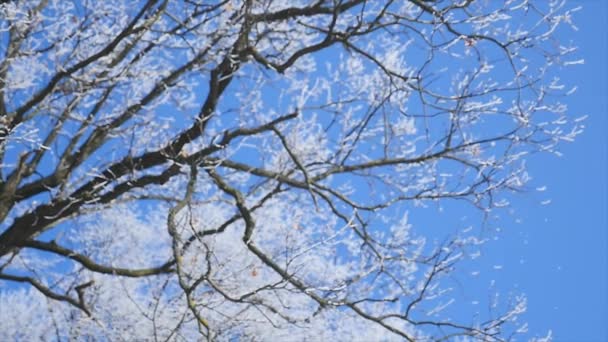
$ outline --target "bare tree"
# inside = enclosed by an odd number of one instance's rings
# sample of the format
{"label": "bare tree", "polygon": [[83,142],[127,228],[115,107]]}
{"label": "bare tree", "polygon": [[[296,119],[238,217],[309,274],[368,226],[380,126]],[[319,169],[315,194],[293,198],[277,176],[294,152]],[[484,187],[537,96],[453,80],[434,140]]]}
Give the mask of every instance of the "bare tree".
{"label": "bare tree", "polygon": [[483,241],[454,223],[442,243],[427,242],[432,227],[416,230],[408,220],[418,206],[462,200],[485,215],[507,205],[505,194],[526,189],[525,157],[537,152],[554,152],[559,140],[572,140],[580,131],[579,120],[569,117],[559,98],[571,92],[558,82],[561,67],[579,62],[570,57],[576,48],[556,41],[563,24],[572,25],[569,11],[561,1],[383,0],[229,0],[41,1],[3,1],[0,5],[0,221],[0,335],[2,339],[215,340],[452,340],[460,336],[487,341],[509,340],[522,328],[516,317],[525,310],[525,299],[518,297],[509,306],[482,317],[451,317],[445,309],[453,295],[445,284],[459,261],[471,259]]}

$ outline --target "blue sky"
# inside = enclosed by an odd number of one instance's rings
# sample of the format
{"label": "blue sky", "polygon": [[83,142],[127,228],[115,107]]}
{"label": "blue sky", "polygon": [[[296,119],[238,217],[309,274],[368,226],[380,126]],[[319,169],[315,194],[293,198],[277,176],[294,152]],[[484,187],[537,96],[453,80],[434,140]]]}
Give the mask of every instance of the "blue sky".
{"label": "blue sky", "polygon": [[[608,68],[608,0],[569,0],[570,6],[584,6],[574,17],[579,31],[569,31],[562,39],[575,41],[580,48],[586,63],[566,70],[562,76],[564,83],[578,86],[578,92],[566,99],[573,117],[588,115],[585,132],[573,143],[566,143],[561,146],[562,157],[538,154],[530,158],[528,165],[533,180],[532,187],[547,186],[547,191],[525,193],[513,199],[513,213],[502,218],[500,224],[505,231],[497,242],[491,242],[484,251],[483,266],[491,270],[494,264],[502,266],[501,270],[491,271],[480,280],[479,289],[487,289],[487,280],[496,279],[498,290],[504,293],[511,291],[526,293],[528,297],[528,310],[524,318],[529,324],[531,337],[551,330],[555,341],[608,341],[608,243],[607,200],[608,130]],[[412,219],[426,219],[413,212]],[[552,202],[548,205],[540,205],[549,198]],[[466,288],[467,292],[476,292],[477,288]]]}
{"label": "blue sky", "polygon": [[[456,321],[466,321],[473,312],[457,303],[461,301],[482,300],[476,309],[483,317],[486,308],[483,302],[493,291],[500,293],[503,302],[511,296],[524,293],[528,300],[528,310],[521,319],[528,323],[529,330],[521,339],[544,336],[550,331],[555,342],[608,342],[608,223],[607,219],[608,169],[608,0],[569,0],[566,8],[583,6],[572,18],[579,31],[568,29],[559,32],[558,38],[562,43],[574,42],[580,49],[577,57],[585,58],[585,64],[562,69],[559,76],[566,87],[577,85],[578,91],[561,101],[568,105],[571,119],[587,115],[585,132],[572,143],[564,143],[559,147],[562,157],[549,154],[534,154],[527,160],[528,170],[532,179],[529,185],[530,191],[510,196],[511,208],[497,213],[501,218],[491,220],[483,230],[501,228],[499,233],[488,232],[486,236],[498,239],[489,242],[482,248],[482,257],[469,264],[463,264],[454,277],[458,299],[452,312]],[[479,225],[479,219],[472,215],[455,223],[453,219],[472,212],[459,204],[446,206],[443,214],[434,207],[427,211],[413,210],[409,216],[416,227],[452,225]],[[472,276],[470,271],[479,271],[480,276]],[[535,188],[547,188],[541,192]]]}
{"label": "blue sky", "polygon": [[[608,3],[603,0],[575,0],[569,2],[570,7],[580,5],[584,8],[575,14],[575,22],[580,31],[570,31],[566,39],[575,41],[580,48],[580,54],[585,60],[585,64],[565,71],[562,77],[566,84],[578,84],[578,91],[566,100],[573,117],[589,114],[585,132],[573,143],[561,145],[563,156],[537,155],[530,159],[528,166],[535,186],[547,185],[547,191],[526,193],[514,201],[514,216],[522,222],[511,226],[499,243],[493,245],[489,257],[498,262],[503,258],[504,268],[495,277],[506,290],[513,285],[528,295],[528,312],[526,316],[531,333],[552,329],[554,341],[608,341],[608,245],[607,202],[608,118],[608,71],[606,66],[608,59]],[[551,199],[550,205],[539,205],[545,199]]]}

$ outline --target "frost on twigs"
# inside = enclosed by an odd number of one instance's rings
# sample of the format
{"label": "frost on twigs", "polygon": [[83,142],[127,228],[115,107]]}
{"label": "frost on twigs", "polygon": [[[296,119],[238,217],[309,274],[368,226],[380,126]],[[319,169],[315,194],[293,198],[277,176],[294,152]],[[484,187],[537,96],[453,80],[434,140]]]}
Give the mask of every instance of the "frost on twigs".
{"label": "frost on twigs", "polygon": [[524,162],[537,151],[559,153],[559,143],[574,140],[583,128],[583,120],[569,114],[564,97],[577,89],[560,81],[561,68],[583,64],[573,45],[563,45],[558,38],[574,28],[571,9],[561,1],[249,1],[3,1],[0,9],[0,339],[217,340],[462,340],[503,341],[518,335],[539,336],[521,318],[526,301],[522,295],[504,296],[486,303],[490,310],[479,311],[483,299],[456,291],[458,274],[479,276],[479,268],[459,272],[460,265],[476,265],[485,239],[476,228],[463,229],[458,216],[442,222],[456,203],[473,216],[500,215],[510,192],[524,190],[529,179]]}

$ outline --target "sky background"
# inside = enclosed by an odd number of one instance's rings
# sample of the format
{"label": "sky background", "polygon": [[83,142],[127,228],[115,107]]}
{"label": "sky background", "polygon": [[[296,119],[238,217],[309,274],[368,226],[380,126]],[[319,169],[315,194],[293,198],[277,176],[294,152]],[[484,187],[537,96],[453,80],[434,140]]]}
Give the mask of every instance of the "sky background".
{"label": "sky background", "polygon": [[[567,7],[582,6],[582,10],[574,14],[574,21],[580,30],[564,30],[558,38],[566,43],[572,39],[580,48],[579,56],[585,59],[585,64],[564,69],[562,77],[564,85],[578,85],[578,91],[563,101],[569,105],[571,118],[588,115],[585,132],[573,143],[561,144],[562,157],[546,154],[537,154],[529,158],[529,171],[532,178],[531,189],[546,186],[546,192],[530,191],[512,198],[512,211],[502,212],[500,221],[492,223],[492,228],[501,227],[504,232],[499,235],[499,240],[488,243],[477,266],[486,270],[476,281],[468,282],[468,268],[459,274],[468,297],[483,297],[488,291],[489,282],[496,281],[495,290],[507,296],[511,293],[525,293],[528,298],[528,312],[521,318],[529,323],[529,334],[525,337],[544,336],[550,330],[555,341],[592,342],[608,341],[608,234],[607,211],[608,119],[608,71],[606,67],[608,63],[608,0],[569,0]],[[412,211],[411,220],[420,222],[414,226],[425,227],[424,223],[437,214],[436,208],[430,208],[428,213]],[[460,312],[461,320],[466,320],[468,313]],[[551,200],[550,204],[542,205],[546,200]]]}
{"label": "sky background", "polygon": [[[572,118],[588,115],[585,132],[573,143],[561,144],[562,157],[544,154],[533,155],[528,164],[530,174],[533,178],[532,188],[546,186],[546,191],[540,192],[533,191],[516,196],[511,203],[513,211],[501,219],[500,225],[505,231],[496,243],[490,242],[484,251],[484,268],[491,269],[496,265],[501,266],[480,279],[479,291],[487,290],[489,281],[495,280],[500,293],[519,292],[528,296],[528,310],[523,319],[529,323],[530,337],[552,331],[553,341],[592,342],[608,341],[608,223],[607,219],[608,169],[608,0],[568,0],[571,7],[582,6],[582,10],[575,13],[574,20],[580,31],[568,31],[561,39],[575,41],[580,48],[580,56],[585,59],[585,64],[569,68],[562,75],[565,85],[578,85],[578,91],[563,101],[568,104]],[[412,220],[424,221],[427,217],[412,212]],[[551,203],[547,206],[540,203],[550,199]],[[468,288],[468,292],[478,289]]]}
{"label": "sky background", "polygon": [[[584,8],[573,16],[580,31],[570,31],[569,36],[580,48],[580,53],[586,64],[565,70],[562,76],[565,84],[578,85],[578,92],[565,100],[573,117],[588,115],[585,132],[573,143],[563,144],[560,149],[564,156],[540,155],[533,156],[528,164],[534,187],[546,185],[546,191],[525,193],[513,202],[513,222],[507,226],[510,231],[501,237],[501,241],[487,249],[488,262],[502,263],[503,267],[495,276],[498,284],[506,289],[515,287],[528,295],[528,311],[525,316],[532,336],[551,329],[555,341],[608,341],[608,230],[607,217],[608,105],[608,69],[608,2],[604,0],[571,0],[568,5],[574,7],[580,5]],[[548,206],[539,204],[546,199],[552,200]]]}

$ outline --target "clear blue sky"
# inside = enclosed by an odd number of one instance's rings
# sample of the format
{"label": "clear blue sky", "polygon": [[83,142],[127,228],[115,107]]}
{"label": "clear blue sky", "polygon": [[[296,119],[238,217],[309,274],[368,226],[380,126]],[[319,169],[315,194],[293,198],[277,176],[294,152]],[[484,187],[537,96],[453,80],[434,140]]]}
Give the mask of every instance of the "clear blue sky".
{"label": "clear blue sky", "polygon": [[[498,261],[503,258],[504,269],[495,276],[505,290],[513,285],[529,296],[527,317],[531,333],[551,329],[555,341],[608,341],[608,225],[607,221],[608,135],[608,68],[608,2],[604,0],[570,0],[569,6],[580,5],[584,8],[573,17],[580,31],[567,33],[578,45],[586,64],[566,71],[562,76],[565,83],[578,85],[578,92],[566,99],[573,117],[588,114],[585,132],[574,143],[562,145],[563,157],[537,155],[530,159],[529,166],[534,186],[547,185],[547,191],[523,194],[514,205],[516,219],[521,219],[521,223],[511,227],[503,240],[492,247],[492,258]],[[551,204],[543,206],[538,202],[551,198]]]}
{"label": "clear blue sky", "polygon": [[[552,330],[554,341],[583,342],[608,341],[608,182],[608,0],[569,0],[570,7],[580,5],[584,8],[575,14],[574,20],[580,31],[571,31],[560,38],[575,41],[581,50],[580,54],[586,64],[567,69],[562,76],[566,84],[578,85],[578,92],[565,100],[569,105],[572,118],[587,114],[586,130],[575,142],[561,145],[562,158],[549,155],[534,155],[528,163],[534,186],[547,186],[547,191],[525,193],[513,200],[514,214],[501,222],[505,230],[498,242],[488,244],[483,261],[491,269],[493,265],[501,265],[502,269],[485,276],[479,289],[467,288],[468,293],[487,288],[487,279],[497,279],[498,290],[504,293],[511,291],[526,293],[528,297],[528,311],[523,318],[529,323],[530,337]],[[546,199],[551,199],[551,205],[540,205]],[[416,220],[417,213],[412,211],[412,220]],[[422,222],[427,217],[418,217]]]}
{"label": "clear blue sky", "polygon": [[[568,105],[571,118],[588,115],[585,132],[574,142],[562,144],[559,149],[563,157],[539,153],[530,157],[527,163],[531,178],[530,191],[510,197],[512,209],[499,212],[500,218],[489,223],[487,229],[501,228],[497,241],[491,241],[483,247],[482,257],[461,268],[455,277],[456,293],[462,293],[465,301],[482,300],[476,310],[483,316],[488,312],[483,302],[493,291],[500,293],[502,303],[512,295],[524,293],[528,299],[528,310],[521,319],[528,323],[529,332],[517,340],[545,336],[549,330],[555,342],[608,342],[608,182],[608,0],[568,0],[567,8],[582,6],[581,10],[575,13],[573,19],[579,30],[562,30],[557,38],[565,44],[572,40],[580,49],[578,56],[585,59],[585,64],[567,68],[559,75],[563,83],[569,86],[577,85],[579,91],[561,101]],[[450,213],[412,211],[410,216],[416,227],[423,226],[430,221],[439,226],[444,219],[453,224],[453,219],[468,211],[464,207],[455,206]],[[455,303],[453,314],[455,321],[466,321],[472,312]],[[480,276],[471,276],[470,270],[481,271]],[[536,192],[534,188],[547,186],[544,192]],[[541,205],[545,200],[552,200],[549,205]],[[480,223],[471,218],[470,224]]]}

